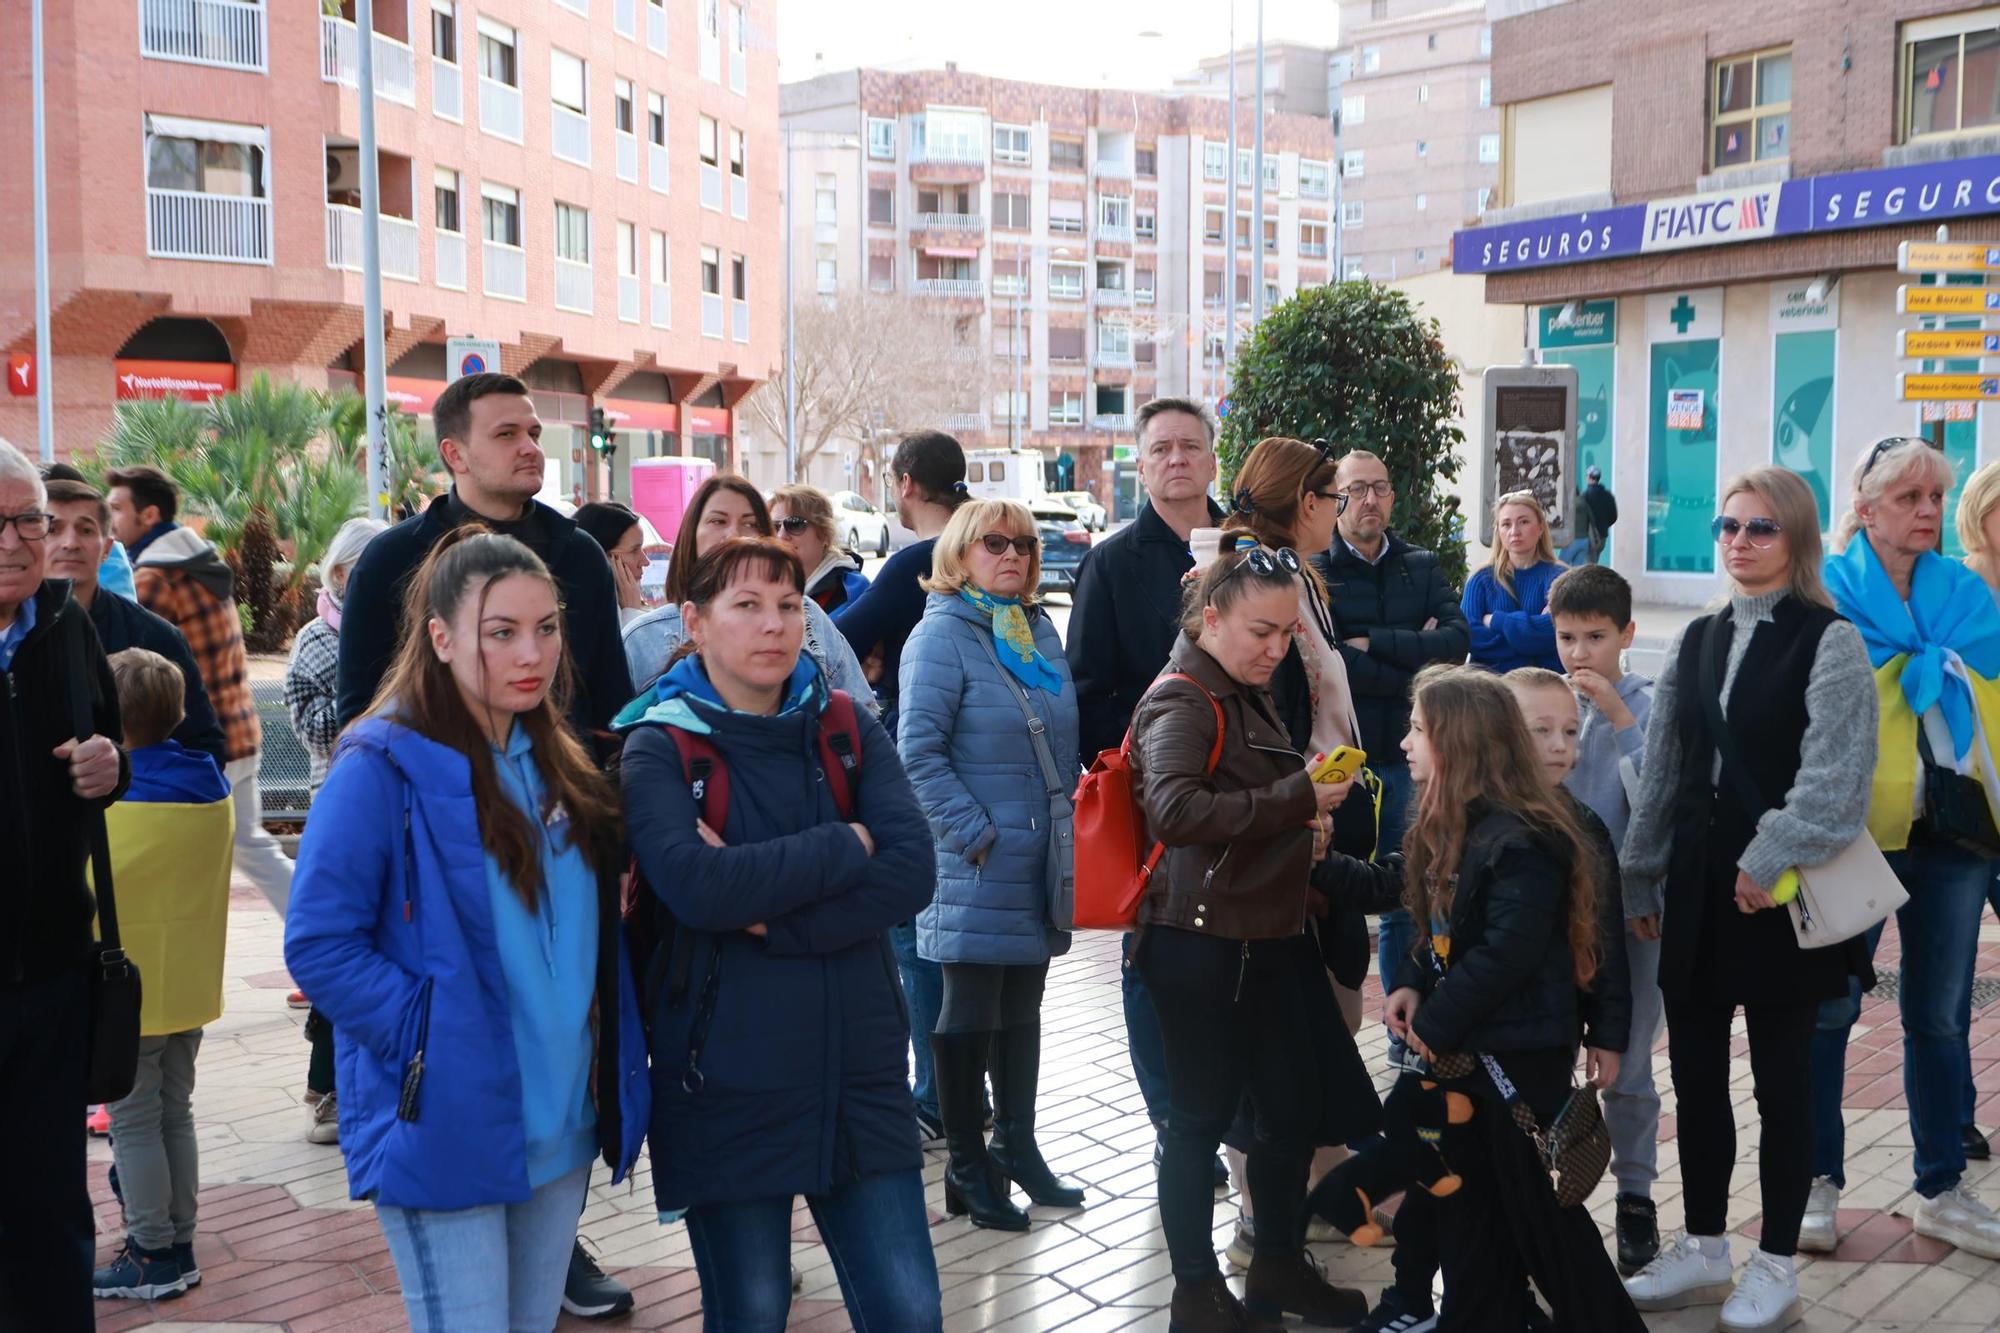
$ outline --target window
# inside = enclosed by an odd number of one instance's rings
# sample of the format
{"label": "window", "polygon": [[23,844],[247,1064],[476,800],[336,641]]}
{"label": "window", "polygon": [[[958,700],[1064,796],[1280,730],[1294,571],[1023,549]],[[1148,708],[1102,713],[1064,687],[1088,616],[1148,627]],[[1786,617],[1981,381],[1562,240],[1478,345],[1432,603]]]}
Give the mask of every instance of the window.
{"label": "window", "polygon": [[1054,170],[1081,171],[1084,166],[1084,142],[1079,139],[1060,139],[1052,137],[1049,142],[1049,169]]}
{"label": "window", "polygon": [[1365,123],[1366,113],[1366,97],[1362,93],[1343,96],[1341,103],[1341,119],[1344,125],[1353,126]]}
{"label": "window", "polygon": [[698,147],[701,162],[706,166],[717,167],[720,163],[718,138],[719,130],[718,122],[714,118],[704,115],[699,117],[698,132]]}
{"label": "window", "polygon": [[1415,206],[1418,211],[1427,211],[1427,194],[1420,193],[1415,196]]}
{"label": "window", "polygon": [[1479,137],[1478,152],[1478,161],[1483,164],[1494,164],[1500,161],[1500,138],[1498,134],[1484,134]]}
{"label": "window", "polygon": [[551,49],[551,98],[554,103],[580,115],[586,112],[586,92],[587,78],[585,64],[581,59],[564,51]]}
{"label": "window", "polygon": [[1262,233],[1263,237],[1263,248],[1266,253],[1276,253],[1279,248],[1279,222],[1277,218],[1268,216],[1263,219]]}
{"label": "window", "polygon": [[1096,265],[1096,289],[1100,292],[1124,293],[1128,290],[1125,264],[1121,261],[1099,261]]}
{"label": "window", "polygon": [[618,221],[617,226],[617,259],[619,276],[633,278],[638,277],[637,228],[632,222]]}
{"label": "window", "polygon": [[617,133],[631,136],[635,129],[634,90],[630,80],[619,79],[614,81],[614,127]]}
{"label": "window", "polygon": [[868,283],[870,291],[878,293],[887,293],[894,290],[895,261],[893,256],[881,255],[870,255],[868,267]]}
{"label": "window", "polygon": [[746,153],[747,149],[747,137],[741,129],[732,128],[729,132],[730,156],[730,174],[739,179],[745,179],[747,175]]}
{"label": "window", "polygon": [[722,50],[720,0],[697,0],[697,36],[699,48],[699,77],[706,81],[719,83],[721,79],[721,54]]}
{"label": "window", "polygon": [[[1711,167],[1715,170],[1788,157],[1792,67],[1790,48],[1714,62],[1711,95]],[[2000,65],[2000,30],[1974,39],[1988,42],[1987,83]],[[1976,123],[2000,120],[2000,107]],[[1954,56],[1950,66],[1955,77],[1957,62]],[[1954,124],[1938,127],[1947,130],[1959,128]]]}
{"label": "window", "polygon": [[1061,328],[1051,327],[1047,332],[1048,358],[1051,363],[1075,363],[1084,361],[1084,334],[1081,328]]}
{"label": "window", "polygon": [[1483,108],[1491,107],[1491,77],[1482,77],[1479,82],[1479,92],[1478,105]]}
{"label": "window", "polygon": [[1143,367],[1152,367],[1156,361],[1155,342],[1150,339],[1134,341],[1133,350],[1133,358],[1136,364]]}
{"label": "window", "polygon": [[461,232],[460,179],[458,171],[437,167],[434,171],[434,215],[436,230],[456,234]]}
{"label": "window", "polygon": [[895,120],[870,117],[867,121],[867,154],[870,158],[880,160],[892,160],[895,156]]}
{"label": "window", "polygon": [[649,93],[647,97],[647,138],[649,143],[664,149],[667,143],[667,115],[663,95],[659,93]]}
{"label": "window", "polygon": [[747,258],[736,254],[731,261],[731,283],[732,297],[735,301],[742,302],[749,300],[747,272]]}
{"label": "window", "polygon": [[1050,199],[1048,228],[1051,233],[1079,234],[1084,230],[1083,213],[1083,200]]}
{"label": "window", "polygon": [[1420,83],[1417,88],[1417,102],[1420,104],[1427,104],[1430,99],[1430,91],[1428,83]]}
{"label": "window", "polygon": [[1480,36],[1480,56],[1485,57],[1490,57],[1492,52],[1492,28],[1488,26],[1482,28]]}
{"label": "window", "polygon": [[1341,167],[1343,176],[1352,179],[1363,178],[1365,166],[1364,150],[1350,150],[1343,153]]}
{"label": "window", "polygon": [[478,45],[481,76],[491,81],[511,87],[519,87],[516,45],[517,35],[511,30],[505,30],[505,35],[483,28],[480,32]]}
{"label": "window", "polygon": [[1327,226],[1325,222],[1309,221],[1299,222],[1298,247],[1300,256],[1306,258],[1324,258],[1327,253]]}
{"label": "window", "polygon": [[435,58],[448,63],[456,64],[458,60],[458,33],[455,9],[447,7],[442,8],[434,5],[431,14],[431,36],[432,52]]}
{"label": "window", "polygon": [[836,247],[829,244],[821,244],[816,247],[816,293],[824,295],[835,294],[838,286],[838,268],[835,253]]}
{"label": "window", "polygon": [[912,121],[913,155],[933,161],[983,162],[987,149],[986,118],[982,112],[947,108],[929,107],[924,115]]}
{"label": "window", "polygon": [[1359,200],[1343,200],[1341,207],[1340,225],[1345,228],[1359,228],[1363,226],[1363,202]]}
{"label": "window", "polygon": [[1135,175],[1140,178],[1157,178],[1157,153],[1155,147],[1140,147],[1135,150]]}
{"label": "window", "polygon": [[1156,280],[1155,269],[1143,267],[1136,269],[1134,275],[1134,299],[1141,304],[1149,304],[1155,300]]}
{"label": "window", "polygon": [[1101,232],[1127,233],[1131,229],[1132,203],[1130,196],[1114,195],[1099,195],[1098,200],[1098,225]]}
{"label": "window", "polygon": [[1483,216],[1488,210],[1492,193],[1491,187],[1482,187],[1477,191],[1475,205],[1475,214]]}
{"label": "window", "polygon": [[1217,142],[1205,142],[1203,148],[1203,175],[1206,180],[1221,181],[1226,179],[1227,169],[1227,147],[1225,143]]}
{"label": "window", "polygon": [[555,237],[557,258],[584,264],[590,263],[590,240],[589,215],[586,209],[558,201],[555,206]]}
{"label": "window", "polygon": [[1439,49],[1439,36],[1435,33],[1427,34],[1427,49],[1430,51],[1435,51]]}
{"label": "window", "polygon": [[748,21],[743,4],[733,4],[730,9],[729,51],[730,55],[730,89],[739,94],[746,91],[747,77],[747,35]]}
{"label": "window", "polygon": [[992,196],[992,221],[995,229],[1026,230],[1031,226],[1030,210],[1031,196],[1025,193],[997,192]]}
{"label": "window", "polygon": [[[1248,149],[1240,149],[1238,155],[1238,167],[1237,172],[1239,187],[1250,186],[1253,167],[1253,152]],[[1264,160],[1264,185],[1267,190],[1276,190],[1278,186],[1279,157],[1268,153]]]}
{"label": "window", "polygon": [[148,151],[147,185],[151,188],[177,190],[245,198],[266,198],[265,151],[261,146],[234,142],[149,135],[146,140]]}
{"label": "window", "polygon": [[1027,324],[1018,322],[1011,311],[1005,320],[996,317],[993,329],[992,350],[995,357],[1011,360],[1018,353],[1021,358],[1027,359],[1032,357],[1031,329]]}
{"label": "window", "polygon": [[1418,139],[1415,145],[1416,156],[1421,159],[1427,157],[1427,140]]}
{"label": "window", "polygon": [[1100,360],[1119,362],[1129,361],[1131,354],[1131,331],[1129,325],[1122,323],[1099,323],[1097,327],[1097,354]]}
{"label": "window", "polygon": [[484,240],[511,246],[520,246],[519,191],[511,188],[482,182],[482,235]]}
{"label": "window", "polygon": [[1049,395],[1049,422],[1050,426],[1063,425],[1081,425],[1083,420],[1082,397],[1078,390],[1051,388]]}
{"label": "window", "polygon": [[1208,307],[1221,307],[1224,301],[1223,274],[1218,268],[1204,272],[1203,304]]}
{"label": "window", "polygon": [[1156,239],[1157,231],[1156,213],[1152,210],[1142,210],[1135,213],[1135,233],[1138,239],[1150,241]]}
{"label": "window", "polygon": [[1031,128],[1024,126],[995,124],[993,131],[993,158],[995,162],[1025,165],[1031,161]]}
{"label": "window", "polygon": [[1084,294],[1084,265],[1080,263],[1056,262],[1049,263],[1048,296],[1053,299],[1081,299]]}
{"label": "window", "polygon": [[832,173],[817,173],[815,183],[815,222],[821,225],[835,225],[838,219],[837,206],[837,189],[836,176]]}
{"label": "window", "polygon": [[1224,239],[1224,210],[1220,207],[1211,206],[1204,209],[1204,221],[1203,240],[1208,243],[1222,243]]}
{"label": "window", "polygon": [[868,192],[868,221],[870,225],[886,227],[894,226],[894,189],[889,187],[871,187]]}
{"label": "window", "polygon": [[1331,194],[1328,163],[1301,159],[1298,166],[1298,190],[1301,197],[1325,199]]}
{"label": "window", "polygon": [[1234,238],[1238,249],[1247,249],[1250,243],[1250,215],[1240,211],[1235,214],[1234,223]]}
{"label": "window", "polygon": [[719,251],[713,247],[704,246],[701,250],[701,275],[702,291],[704,295],[719,296],[721,292],[721,272]]}
{"label": "window", "polygon": [[1029,295],[1027,279],[1030,262],[1024,257],[1018,256],[1011,258],[994,258],[992,268],[992,291],[995,296],[1011,296],[1024,297]]}
{"label": "window", "polygon": [[1380,51],[1378,47],[1370,46],[1364,46],[1361,54],[1362,72],[1365,74],[1377,72],[1381,65]]}
{"label": "window", "polygon": [[[992,398],[992,416],[997,420],[1012,420],[1025,422],[1028,418],[1028,404],[1025,392],[1008,390],[995,393]],[[986,479],[996,483],[1004,482],[1006,474],[1006,463],[998,461],[982,465]],[[968,468],[969,479],[976,482],[981,479],[982,463],[971,463]]]}

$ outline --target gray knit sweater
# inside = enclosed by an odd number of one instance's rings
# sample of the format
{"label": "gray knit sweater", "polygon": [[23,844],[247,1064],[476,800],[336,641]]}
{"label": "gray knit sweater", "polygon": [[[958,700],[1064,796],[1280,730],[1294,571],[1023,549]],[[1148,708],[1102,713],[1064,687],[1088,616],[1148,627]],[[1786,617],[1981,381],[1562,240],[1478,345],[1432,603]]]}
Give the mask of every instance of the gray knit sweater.
{"label": "gray knit sweater", "polygon": [[[1757,885],[1769,889],[1789,867],[1822,863],[1846,847],[1865,827],[1877,751],[1878,703],[1873,674],[1862,638],[1852,624],[1842,619],[1826,628],[1809,674],[1806,694],[1809,722],[1801,744],[1798,773],[1782,805],[1765,813],[1737,864]],[[1670,861],[1674,802],[1682,770],[1679,715],[1682,707],[1701,707],[1692,687],[1684,700],[1677,679],[1684,629],[1668,651],[1665,667],[1655,684],[1638,795],[1620,857],[1628,910],[1661,911],[1664,877]],[[1783,591],[1754,598],[1731,597],[1735,627],[1720,693],[1725,707],[1756,623],[1770,620]],[[1720,757],[1713,777],[1720,784]]]}

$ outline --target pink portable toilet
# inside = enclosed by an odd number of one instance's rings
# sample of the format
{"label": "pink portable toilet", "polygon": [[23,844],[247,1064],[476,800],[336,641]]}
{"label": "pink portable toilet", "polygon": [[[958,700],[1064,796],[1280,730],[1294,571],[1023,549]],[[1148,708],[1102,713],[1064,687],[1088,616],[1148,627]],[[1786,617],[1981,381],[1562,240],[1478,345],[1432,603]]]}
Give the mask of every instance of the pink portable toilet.
{"label": "pink portable toilet", "polygon": [[716,470],[713,461],[702,457],[668,456],[632,460],[629,471],[630,504],[635,511],[645,516],[668,542],[674,541],[683,517],[696,491]]}

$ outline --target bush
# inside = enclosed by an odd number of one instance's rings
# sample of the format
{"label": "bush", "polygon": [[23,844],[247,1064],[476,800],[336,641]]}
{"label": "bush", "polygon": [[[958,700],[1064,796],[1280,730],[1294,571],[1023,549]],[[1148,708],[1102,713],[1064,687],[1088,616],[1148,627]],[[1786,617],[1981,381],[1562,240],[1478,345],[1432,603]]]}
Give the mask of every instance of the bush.
{"label": "bush", "polygon": [[1436,320],[1420,318],[1405,294],[1360,280],[1306,289],[1274,308],[1239,352],[1229,377],[1228,408],[1218,443],[1224,477],[1232,475],[1254,441],[1273,435],[1332,440],[1340,449],[1365,448],[1383,457],[1398,494],[1391,522],[1403,539],[1434,551],[1453,586],[1463,586],[1467,568],[1457,499],[1446,484],[1460,472],[1463,432],[1451,424],[1458,411],[1458,369],[1443,347]]}

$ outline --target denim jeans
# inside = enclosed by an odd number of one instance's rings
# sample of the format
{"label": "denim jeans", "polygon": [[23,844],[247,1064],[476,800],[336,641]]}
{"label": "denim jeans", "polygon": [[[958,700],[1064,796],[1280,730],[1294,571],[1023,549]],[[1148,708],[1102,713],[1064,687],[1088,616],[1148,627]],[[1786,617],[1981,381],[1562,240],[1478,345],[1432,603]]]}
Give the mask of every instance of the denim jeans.
{"label": "denim jeans", "polygon": [[[1966,1127],[1975,1125],[1979,1095],[1973,1084],[1969,1061],[1964,1089],[1964,1101],[1963,1122]],[[1987,897],[1996,917],[2000,919],[2000,875],[1996,875],[1988,885]]]}
{"label": "denim jeans", "polygon": [[[1914,1145],[1915,1191],[1929,1199],[1958,1185],[1966,1167],[1961,1135],[1970,1070],[1968,1037],[1979,924],[1994,877],[1994,863],[1948,846],[1926,845],[1887,854],[1887,859],[1911,898],[1897,913],[1901,949],[1899,1000],[1903,1029],[1903,1079]],[[1812,1100],[1815,1140],[1814,1172],[1844,1186],[1844,1126],[1840,1109],[1849,1032],[1861,1009],[1859,980],[1850,979],[1848,995],[1822,1004],[1813,1041]],[[1879,926],[1866,939],[1871,957],[1882,933]]]}
{"label": "denim jeans", "polygon": [[[821,1239],[830,1253],[852,1325],[860,1333],[919,1333],[942,1328],[941,1296],[920,1170],[864,1176],[807,1201]],[[773,1333],[786,1327],[791,1304],[790,1256],[794,1199],[789,1195],[747,1201],[700,1205],[688,1211],[686,1225],[699,1276],[704,1329],[722,1333]]]}
{"label": "denim jeans", "polygon": [[917,950],[914,921],[891,927],[890,936],[909,1010],[914,1066],[913,1098],[918,1108],[933,1118],[939,1113],[929,1036],[935,1030],[942,1003],[943,982],[940,964],[919,957]]}
{"label": "denim jeans", "polygon": [[454,1333],[458,1330],[481,1330],[485,1333],[547,1333],[555,1325],[590,1173],[587,1165],[536,1189],[525,1203],[441,1211],[377,1205],[377,1213],[396,1269],[412,1333]]}
{"label": "denim jeans", "polygon": [[1641,939],[1628,931],[1625,941],[1630,977],[1631,1001],[1630,1035],[1615,1083],[1603,1093],[1603,1113],[1612,1143],[1611,1172],[1619,1193],[1650,1199],[1653,1180],[1657,1179],[1658,1137],[1661,1100],[1657,1091],[1653,1063],[1653,1048],[1663,1021],[1663,998],[1658,981],[1661,941]]}
{"label": "denim jeans", "polygon": [[[1374,758],[1369,764],[1383,784],[1378,844],[1383,854],[1401,849],[1414,785],[1408,767],[1398,752],[1393,763]],[[1415,940],[1414,922],[1406,909],[1399,908],[1378,917],[1378,965],[1380,982],[1385,995],[1393,988],[1396,972],[1402,960],[1409,956]],[[1399,1056],[1402,1043],[1392,1036],[1389,1053],[1393,1062]]]}
{"label": "denim jeans", "polygon": [[113,1156],[122,1190],[126,1228],[131,1238],[145,1250],[162,1250],[194,1240],[199,1169],[191,1100],[203,1031],[199,1029],[140,1039],[137,1072],[132,1093],[109,1107]]}
{"label": "denim jeans", "polygon": [[1134,1074],[1150,1120],[1156,1128],[1165,1126],[1170,1103],[1165,1054],[1157,1012],[1138,969],[1130,958],[1137,935],[1129,932],[1123,939],[1121,957],[1121,987],[1128,1046]]}

